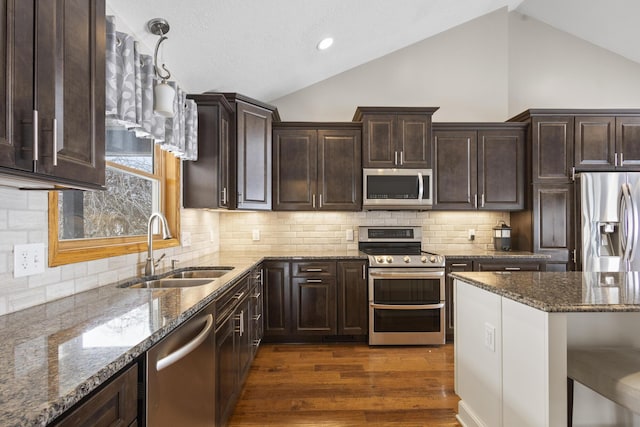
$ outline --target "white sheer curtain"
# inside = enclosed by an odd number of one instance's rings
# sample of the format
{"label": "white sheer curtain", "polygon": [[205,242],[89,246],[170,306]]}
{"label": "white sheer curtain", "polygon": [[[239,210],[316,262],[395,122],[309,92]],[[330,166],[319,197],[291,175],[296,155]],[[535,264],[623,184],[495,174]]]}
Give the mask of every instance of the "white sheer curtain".
{"label": "white sheer curtain", "polygon": [[151,138],[164,149],[185,160],[197,160],[197,106],[193,100],[187,100],[184,91],[174,82],[168,82],[176,91],[174,102],[174,116],[168,119],[153,113],[153,88],[157,81],[154,71],[153,56],[140,53],[138,42],[130,35],[116,30],[115,16],[107,16],[106,51],[106,126],[126,128],[136,133],[137,138]]}

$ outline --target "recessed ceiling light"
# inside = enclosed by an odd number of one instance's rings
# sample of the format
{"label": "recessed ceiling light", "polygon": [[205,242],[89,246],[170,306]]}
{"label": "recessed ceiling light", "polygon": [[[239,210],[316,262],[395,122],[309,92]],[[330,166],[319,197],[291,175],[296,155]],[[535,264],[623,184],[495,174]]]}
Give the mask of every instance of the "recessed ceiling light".
{"label": "recessed ceiling light", "polygon": [[317,48],[319,50],[325,50],[329,48],[333,43],[333,38],[329,37],[327,37],[323,39],[318,43]]}

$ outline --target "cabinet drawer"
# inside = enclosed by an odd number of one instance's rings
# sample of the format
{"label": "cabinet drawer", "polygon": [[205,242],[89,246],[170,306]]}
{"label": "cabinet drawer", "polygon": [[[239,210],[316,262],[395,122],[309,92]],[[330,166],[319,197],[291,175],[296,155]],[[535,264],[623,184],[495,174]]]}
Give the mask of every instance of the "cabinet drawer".
{"label": "cabinet drawer", "polygon": [[249,286],[250,282],[249,278],[249,274],[247,274],[215,300],[215,316],[216,326],[224,322],[228,315],[232,312],[239,302],[248,296],[249,292]]}
{"label": "cabinet drawer", "polygon": [[542,269],[540,263],[527,263],[523,262],[515,263],[508,263],[500,262],[496,263],[486,262],[477,262],[476,265],[476,271],[541,271]]}
{"label": "cabinet drawer", "polygon": [[336,261],[313,261],[309,262],[292,262],[292,275],[295,277],[324,276],[335,276],[336,272]]}

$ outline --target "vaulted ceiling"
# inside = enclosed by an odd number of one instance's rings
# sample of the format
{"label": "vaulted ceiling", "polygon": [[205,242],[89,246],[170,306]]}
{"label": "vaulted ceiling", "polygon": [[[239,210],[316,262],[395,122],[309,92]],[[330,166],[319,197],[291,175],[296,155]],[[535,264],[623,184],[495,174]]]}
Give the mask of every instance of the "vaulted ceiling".
{"label": "vaulted ceiling", "polygon": [[[264,101],[273,100],[461,24],[504,7],[515,10],[640,63],[640,28],[635,21],[640,14],[640,3],[636,0],[335,0],[190,0],[179,2],[172,0],[107,0],[108,11],[117,15],[117,29],[133,33],[151,54],[158,38],[147,31],[145,22],[159,16],[168,20],[171,27],[167,40],[162,44],[161,57],[174,76],[187,91],[195,93],[210,90],[239,92]],[[316,49],[317,43],[326,36],[334,37],[334,45],[324,52]]]}

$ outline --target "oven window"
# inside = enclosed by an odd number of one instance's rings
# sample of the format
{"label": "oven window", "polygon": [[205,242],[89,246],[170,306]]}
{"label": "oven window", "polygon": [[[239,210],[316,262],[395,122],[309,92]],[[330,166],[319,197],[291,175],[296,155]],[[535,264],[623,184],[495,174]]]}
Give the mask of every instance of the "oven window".
{"label": "oven window", "polygon": [[441,332],[441,309],[421,310],[401,310],[379,309],[374,309],[373,313],[374,332]]}
{"label": "oven window", "polygon": [[374,289],[373,296],[374,303],[383,304],[408,305],[413,305],[439,303],[443,298],[440,294],[441,282],[441,278],[428,279],[424,278],[420,279],[404,279],[395,278],[391,279],[375,279],[373,285]]}
{"label": "oven window", "polygon": [[409,199],[418,200],[419,186],[417,175],[406,175],[390,176],[367,176],[367,199]]}

